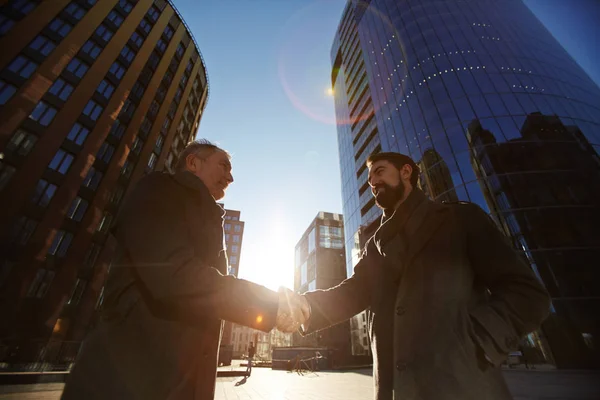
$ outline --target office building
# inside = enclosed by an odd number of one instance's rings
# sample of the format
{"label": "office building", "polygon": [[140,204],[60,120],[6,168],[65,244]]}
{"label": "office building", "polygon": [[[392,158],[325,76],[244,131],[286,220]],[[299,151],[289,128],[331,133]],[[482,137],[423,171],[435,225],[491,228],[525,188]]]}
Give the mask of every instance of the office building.
{"label": "office building", "polygon": [[[325,212],[319,212],[295,247],[294,291],[300,293],[320,289],[328,289],[341,283],[346,277],[346,267],[343,230],[343,215]],[[350,341],[350,323],[346,321],[324,330],[303,337],[296,332],[293,336],[293,346],[327,347],[332,352],[333,364],[337,365],[348,362],[351,356]]]}
{"label": "office building", "polygon": [[[600,90],[596,85],[521,0],[492,1],[376,0],[365,1],[349,0],[344,10],[332,46],[332,80],[337,120],[346,244],[347,274],[351,274],[360,254],[360,232],[381,216],[369,189],[365,161],[370,154],[382,151],[396,151],[411,156],[422,168],[419,186],[435,201],[468,201],[476,203],[491,215],[531,265],[552,295],[552,315],[540,330],[523,341],[521,347],[533,347],[532,354],[560,367],[598,365],[600,342],[600,271],[597,267],[600,256],[600,240],[591,228],[598,222],[597,175],[591,172],[600,147]],[[525,187],[540,194],[528,197],[527,210],[521,208]],[[585,181],[581,177],[559,190],[557,185],[584,173],[589,174]],[[565,147],[560,160],[553,160],[558,141]],[[499,192],[511,194],[506,201],[500,199]],[[503,229],[504,224],[515,224],[511,229]],[[548,133],[549,127],[560,132]],[[580,218],[570,220],[567,215]]]}
{"label": "office building", "polygon": [[109,228],[124,198],[138,179],[153,170],[172,169],[182,147],[195,137],[208,97],[208,78],[199,48],[190,31],[172,3],[165,0],[59,0],[47,1],[21,0],[1,3],[0,12],[0,200],[0,336],[3,346],[2,361],[23,363],[48,360],[55,354],[71,354],[85,335],[103,298],[103,287],[115,246]]}

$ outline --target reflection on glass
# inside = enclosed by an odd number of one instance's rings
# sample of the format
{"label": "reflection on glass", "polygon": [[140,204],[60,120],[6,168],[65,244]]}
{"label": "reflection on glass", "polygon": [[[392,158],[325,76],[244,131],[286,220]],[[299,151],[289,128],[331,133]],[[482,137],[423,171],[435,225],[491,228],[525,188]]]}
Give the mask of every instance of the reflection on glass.
{"label": "reflection on glass", "polygon": [[[544,326],[544,332],[551,346],[554,361],[562,365],[580,365],[592,362],[600,346],[598,327],[593,314],[586,315],[583,311],[591,298],[600,294],[600,270],[597,266],[600,253],[600,158],[579,127],[565,124],[555,115],[546,115],[536,112],[528,115],[519,132],[519,137],[499,144],[495,135],[478,120],[474,120],[468,127],[468,137],[472,150],[472,165],[477,175],[485,200],[495,219],[511,239],[515,247],[522,251],[536,273],[551,293],[556,311]],[[551,354],[547,349],[540,349],[545,354]]]}

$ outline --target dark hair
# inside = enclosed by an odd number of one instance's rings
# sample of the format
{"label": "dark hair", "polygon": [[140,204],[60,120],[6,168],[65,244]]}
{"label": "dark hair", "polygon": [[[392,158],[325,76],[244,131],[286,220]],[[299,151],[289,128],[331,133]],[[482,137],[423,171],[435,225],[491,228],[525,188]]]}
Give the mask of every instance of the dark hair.
{"label": "dark hair", "polygon": [[184,171],[186,164],[186,158],[191,154],[197,154],[200,158],[204,159],[210,156],[216,151],[222,151],[227,154],[228,157],[230,157],[229,153],[222,149],[216,145],[205,139],[199,139],[188,143],[182,151],[178,160],[175,166],[175,171]]}
{"label": "dark hair", "polygon": [[410,178],[410,182],[414,189],[417,187],[417,183],[420,172],[420,170],[416,163],[409,157],[403,154],[394,152],[379,152],[381,153],[376,153],[369,156],[366,162],[367,167],[370,168],[372,164],[378,161],[384,160],[389,162],[395,166],[399,171],[406,163],[412,167],[412,174]]}

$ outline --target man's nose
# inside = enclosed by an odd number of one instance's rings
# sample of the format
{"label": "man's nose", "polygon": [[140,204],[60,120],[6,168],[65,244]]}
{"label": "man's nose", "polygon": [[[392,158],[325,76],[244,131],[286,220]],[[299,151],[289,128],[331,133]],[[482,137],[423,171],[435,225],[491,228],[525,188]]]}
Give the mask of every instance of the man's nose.
{"label": "man's nose", "polygon": [[227,178],[226,178],[229,184],[233,183],[234,179],[231,173],[228,173]]}

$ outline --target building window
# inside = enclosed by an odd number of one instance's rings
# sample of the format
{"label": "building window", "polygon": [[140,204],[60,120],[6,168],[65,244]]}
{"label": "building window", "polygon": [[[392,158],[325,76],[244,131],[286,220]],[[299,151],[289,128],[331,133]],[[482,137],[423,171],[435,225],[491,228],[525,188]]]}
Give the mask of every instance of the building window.
{"label": "building window", "polygon": [[43,298],[47,292],[48,289],[55,275],[55,272],[43,268],[39,268],[37,272],[35,277],[28,290],[26,296],[29,297]]}
{"label": "building window", "polygon": [[123,58],[129,63],[131,63],[134,58],[136,53],[135,52],[132,48],[127,45],[125,45],[120,53]]}
{"label": "building window", "polygon": [[8,183],[16,171],[14,167],[7,164],[0,159],[0,190],[3,190],[4,188]]}
{"label": "building window", "polygon": [[77,305],[79,302],[85,290],[87,284],[85,280],[81,279],[78,278],[73,289],[71,293],[70,299],[68,300],[67,304],[73,305]]}
{"label": "building window", "polygon": [[119,115],[126,115],[130,117],[132,116],[135,110],[136,106],[136,104],[129,98],[124,102]]}
{"label": "building window", "polygon": [[151,153],[147,166],[148,169],[150,170],[154,170],[154,168],[158,159],[158,157],[155,153]]}
{"label": "building window", "polygon": [[98,152],[96,156],[96,160],[97,159],[104,161],[102,162],[109,163],[114,153],[115,147],[106,142],[104,142]]}
{"label": "building window", "polygon": [[145,90],[145,88],[140,82],[136,82],[131,90],[131,94],[138,98],[140,98],[142,97]]}
{"label": "building window", "polygon": [[162,38],[157,41],[156,48],[162,53],[164,53],[167,45],[165,41]]}
{"label": "building window", "polygon": [[57,112],[57,110],[49,105],[45,101],[40,101],[29,116],[29,119],[33,120],[43,126],[47,126],[51,123]]}
{"label": "building window", "polygon": [[169,128],[171,125],[171,121],[169,118],[165,118],[165,122],[163,122],[163,126],[160,129],[160,133],[162,133],[164,135],[166,135],[168,131],[169,133]]}
{"label": "building window", "polygon": [[83,218],[87,209],[89,204],[87,200],[82,199],[81,197],[77,196],[70,205],[69,209],[66,214],[67,218],[71,219],[75,221],[80,222]]}
{"label": "building window", "polygon": [[140,23],[139,28],[146,34],[144,35],[148,35],[152,27],[152,24],[145,19],[142,19],[142,20]]}
{"label": "building window", "polygon": [[130,13],[133,8],[133,4],[130,1],[126,0],[119,0],[119,5],[124,12],[128,14],[129,13]]}
{"label": "building window", "polygon": [[239,249],[239,246],[237,245],[232,245],[231,250],[232,253],[238,253]]}
{"label": "building window", "polygon": [[308,287],[308,291],[312,291],[316,290],[316,280],[317,279],[313,280],[309,283]]}
{"label": "building window", "polygon": [[121,175],[125,177],[125,178],[129,178],[130,177],[135,165],[128,159],[124,164],[121,170]]}
{"label": "building window", "polygon": [[143,133],[142,137],[147,137],[150,132],[152,126],[152,122],[146,117],[145,115],[142,123],[140,127],[140,131]]}
{"label": "building window", "polygon": [[35,230],[37,226],[37,222],[35,220],[28,218],[24,216],[20,216],[13,227],[11,234],[12,242],[22,245],[25,245]]}
{"label": "building window", "polygon": [[148,11],[146,16],[153,22],[156,22],[158,19],[160,14],[160,10],[155,6],[152,6]]}
{"label": "building window", "polygon": [[17,74],[23,78],[29,78],[37,68],[38,64],[32,61],[23,55],[19,55],[13,60],[7,68],[10,71]]}
{"label": "building window", "polygon": [[155,100],[151,103],[151,104],[149,108],[148,115],[151,119],[154,119],[156,116],[160,107],[159,103]]}
{"label": "building window", "polygon": [[110,202],[115,205],[119,205],[122,199],[125,192],[125,190],[123,186],[117,186],[114,190],[111,196]]}
{"label": "building window", "polygon": [[102,112],[103,111],[103,107],[101,106],[93,100],[89,100],[83,111],[83,115],[85,115],[89,117],[92,121],[96,121]]}
{"label": "building window", "polygon": [[82,47],[81,51],[91,57],[91,58],[95,60],[101,52],[102,48],[96,44],[96,43],[91,40],[88,40]]}
{"label": "building window", "polygon": [[30,43],[28,47],[33,50],[44,56],[48,56],[52,52],[56,46],[54,42],[45,36],[40,34]]}
{"label": "building window", "polygon": [[66,70],[70,72],[79,78],[82,78],[85,74],[89,68],[89,66],[84,62],[79,59],[80,58],[74,57],[69,63],[66,68]]}
{"label": "building window", "polygon": [[72,27],[72,25],[65,21],[61,18],[56,18],[49,24],[48,28],[52,31],[54,32],[62,38],[63,38],[71,31]]}
{"label": "building window", "polygon": [[63,230],[59,230],[55,235],[52,243],[48,251],[48,255],[53,255],[59,257],[64,257],[66,254],[71,244],[73,238],[73,234],[69,232]]}
{"label": "building window", "polygon": [[74,88],[73,86],[66,82],[62,78],[58,78],[53,84],[50,88],[48,92],[59,98],[64,101],[68,99],[71,93],[73,92]]}
{"label": "building window", "polygon": [[104,212],[104,214],[98,226],[97,231],[100,232],[104,233],[108,233],[109,230],[112,222],[113,217],[112,214],[108,213],[109,212]]}
{"label": "building window", "polygon": [[89,129],[83,126],[79,123],[75,123],[71,129],[67,137],[67,139],[80,146],[83,144],[87,137],[89,133]]}
{"label": "building window", "polygon": [[110,135],[118,139],[120,139],[123,135],[125,131],[127,126],[123,124],[117,118],[113,124],[109,133],[109,135]]}
{"label": "building window", "polygon": [[98,244],[94,243],[93,243],[90,248],[86,255],[86,257],[84,261],[84,268],[85,270],[89,270],[93,268],[99,256],[102,249],[102,246]]}
{"label": "building window", "polygon": [[185,50],[185,48],[181,42],[180,42],[176,50],[176,55],[178,58],[182,58],[184,54]]}
{"label": "building window", "polygon": [[155,154],[160,154],[162,150],[163,142],[164,144],[164,137],[159,135],[155,144],[155,149],[153,150],[157,153]]}
{"label": "building window", "polygon": [[307,262],[305,261],[301,266],[300,270],[301,272],[301,286],[305,285],[307,281]]}
{"label": "building window", "polygon": [[110,74],[111,73],[119,80],[122,78],[126,70],[124,66],[122,66],[119,62],[115,61],[111,66],[109,70]]}
{"label": "building window", "polygon": [[147,66],[153,71],[155,71],[160,61],[160,57],[156,52],[152,52],[149,57],[148,61],[147,62]]}
{"label": "building window", "polygon": [[26,156],[31,150],[37,141],[37,136],[22,129],[18,129],[15,133],[11,138],[6,147],[9,152],[22,156]]}
{"label": "building window", "polygon": [[2,80],[0,80],[0,105],[4,105],[5,103],[9,101],[16,91],[16,87]]}
{"label": "building window", "polygon": [[108,15],[106,19],[110,21],[118,27],[121,25],[124,19],[121,15],[120,15],[114,10],[112,10]]}
{"label": "building window", "polygon": [[96,35],[106,42],[107,42],[112,38],[113,34],[112,30],[103,24],[100,24],[96,30],[95,33]]}
{"label": "building window", "polygon": [[231,256],[230,260],[230,264],[232,265],[236,265],[238,261],[238,260],[237,256]]}
{"label": "building window", "polygon": [[233,242],[235,243],[239,243],[240,241],[240,236],[238,235],[233,235]]}
{"label": "building window", "polygon": [[114,91],[115,87],[111,84],[105,80],[102,80],[97,89],[95,91],[107,100],[109,100],[111,96]]}
{"label": "building window", "polygon": [[163,32],[163,33],[167,38],[169,40],[171,39],[174,33],[174,30],[172,26],[168,24]]}
{"label": "building window", "polygon": [[241,226],[239,225],[235,225],[234,227],[234,231],[237,232],[241,232]]}
{"label": "building window", "polygon": [[79,21],[85,15],[86,11],[82,8],[75,2],[72,2],[63,10],[74,18]]}
{"label": "building window", "polygon": [[230,240],[230,234],[225,234],[225,241],[228,243]]}
{"label": "building window", "polygon": [[225,231],[229,231],[231,228],[231,224],[227,223],[225,224],[224,225],[224,229]]}
{"label": "building window", "polygon": [[31,202],[43,208],[47,207],[47,206],[56,192],[57,186],[53,184],[48,183],[46,180],[40,179],[37,184],[32,197]]}
{"label": "building window", "polygon": [[141,47],[142,44],[144,40],[144,38],[140,36],[137,32],[134,32],[131,37],[130,39],[138,48]]}
{"label": "building window", "polygon": [[90,167],[90,169],[83,182],[83,186],[95,191],[98,187],[99,184],[102,179],[103,175],[100,171],[96,170],[94,167]]}
{"label": "building window", "polygon": [[309,254],[313,252],[316,248],[316,230],[314,227],[309,234],[308,237],[308,252]]}
{"label": "building window", "polygon": [[51,169],[56,171],[64,175],[68,170],[74,159],[74,155],[63,150],[59,149],[50,163],[48,167]]}
{"label": "building window", "polygon": [[140,153],[144,144],[144,142],[138,135],[134,140],[133,144],[132,145],[132,152],[136,154],[137,156]]}

